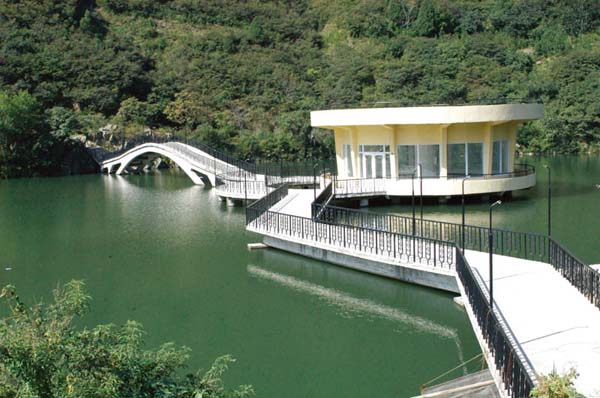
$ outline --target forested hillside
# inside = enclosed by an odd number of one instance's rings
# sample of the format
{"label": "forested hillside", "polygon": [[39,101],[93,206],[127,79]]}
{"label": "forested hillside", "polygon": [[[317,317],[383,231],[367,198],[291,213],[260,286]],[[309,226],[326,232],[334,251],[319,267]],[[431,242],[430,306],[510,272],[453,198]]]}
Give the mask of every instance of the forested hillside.
{"label": "forested hillside", "polygon": [[[302,158],[331,152],[332,135],[310,129],[309,111],[326,107],[357,106],[389,101],[418,104],[541,101],[546,105],[546,118],[522,128],[519,142],[525,150],[573,153],[600,149],[600,7],[597,0],[456,0],[287,0],[283,1],[185,0],[13,0],[0,3],[0,175],[23,175],[48,171],[72,142],[71,136],[83,134],[95,139],[99,128],[110,124],[114,143],[151,129],[159,133],[177,130],[243,158]],[[42,164],[16,168],[14,160],[45,157]],[[37,153],[20,153],[33,148]]]}

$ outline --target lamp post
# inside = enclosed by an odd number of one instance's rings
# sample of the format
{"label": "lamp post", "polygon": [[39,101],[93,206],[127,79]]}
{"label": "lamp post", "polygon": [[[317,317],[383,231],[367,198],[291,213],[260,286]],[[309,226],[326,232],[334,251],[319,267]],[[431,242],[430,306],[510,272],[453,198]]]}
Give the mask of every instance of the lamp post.
{"label": "lamp post", "polygon": [[493,313],[493,240],[492,217],[492,211],[493,207],[502,203],[500,200],[498,200],[490,205],[489,210],[489,232],[488,236],[489,240],[489,278],[490,304],[490,308]]}
{"label": "lamp post", "polygon": [[544,168],[546,168],[548,172],[548,192],[547,217],[547,221],[548,235],[550,238],[551,234],[551,193],[552,195],[551,186],[551,170],[549,165],[545,165]]}
{"label": "lamp post", "polygon": [[314,197],[314,201],[316,201],[316,168],[318,167],[318,163],[315,163],[313,166],[313,187]]}
{"label": "lamp post", "polygon": [[415,210],[415,199],[414,184],[414,180],[416,169],[412,172],[411,178],[412,192],[411,196],[412,206],[412,235],[414,236],[416,235],[416,231]]}
{"label": "lamp post", "polygon": [[244,203],[247,207],[248,202],[247,189],[247,175],[245,170],[243,170],[244,180],[244,199],[245,199]]}
{"label": "lamp post", "polygon": [[464,254],[465,248],[465,181],[470,178],[469,174],[462,179],[462,197],[461,201],[462,207],[462,226],[461,230],[462,238],[461,236],[462,250],[463,254]]}
{"label": "lamp post", "polygon": [[420,226],[422,230],[423,216],[423,181],[422,166],[420,162],[418,165],[419,169],[420,187]]}

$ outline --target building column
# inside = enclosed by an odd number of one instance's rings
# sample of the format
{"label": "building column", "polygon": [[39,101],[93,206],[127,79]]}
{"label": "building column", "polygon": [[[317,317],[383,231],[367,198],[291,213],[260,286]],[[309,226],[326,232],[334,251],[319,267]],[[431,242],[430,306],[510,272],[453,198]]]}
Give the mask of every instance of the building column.
{"label": "building column", "polygon": [[509,153],[509,166],[508,171],[513,173],[514,169],[515,159],[516,145],[517,135],[518,123],[511,123],[509,131],[509,149],[508,147]]}
{"label": "building column", "polygon": [[[343,144],[346,143],[345,138],[346,130],[339,128],[334,128],[334,136],[335,150],[336,164],[339,177],[346,178],[347,174],[346,168],[343,157]],[[320,168],[322,169],[323,167],[321,164]]]}
{"label": "building column", "polygon": [[440,128],[440,177],[447,177],[448,173],[447,147],[448,139],[448,129],[449,125],[441,125]]}
{"label": "building column", "polygon": [[484,155],[483,174],[492,174],[492,167],[493,145],[493,128],[491,123],[486,123],[484,133],[484,147],[483,149]]}
{"label": "building column", "polygon": [[361,177],[361,170],[359,170],[359,159],[358,136],[358,131],[357,127],[352,127],[349,131],[351,138],[351,150],[352,156],[353,174],[353,178]]}
{"label": "building column", "polygon": [[398,176],[396,152],[397,148],[397,125],[385,125],[389,133],[389,139],[388,143],[390,146],[390,172],[391,178],[395,178]]}

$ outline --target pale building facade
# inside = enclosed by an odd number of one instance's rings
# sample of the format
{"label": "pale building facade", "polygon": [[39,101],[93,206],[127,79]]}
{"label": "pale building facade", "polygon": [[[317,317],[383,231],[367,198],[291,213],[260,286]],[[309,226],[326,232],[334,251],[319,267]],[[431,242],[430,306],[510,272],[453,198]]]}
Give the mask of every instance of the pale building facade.
{"label": "pale building facade", "polygon": [[535,169],[515,163],[516,133],[519,124],[543,117],[543,106],[538,104],[507,104],[503,105],[468,106],[449,106],[329,110],[311,112],[311,126],[334,130],[339,180],[358,179],[380,179],[385,194],[395,196],[406,196],[412,193],[413,179],[422,180],[424,195],[437,196],[459,195],[462,191],[462,178],[469,176],[465,189],[466,194],[478,194],[504,192],[532,187],[535,183]]}

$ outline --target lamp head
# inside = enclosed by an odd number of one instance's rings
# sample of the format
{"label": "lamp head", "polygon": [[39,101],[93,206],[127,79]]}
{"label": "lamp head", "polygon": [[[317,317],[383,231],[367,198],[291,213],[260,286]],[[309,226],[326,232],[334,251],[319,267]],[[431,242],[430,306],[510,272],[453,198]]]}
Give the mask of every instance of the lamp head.
{"label": "lamp head", "polygon": [[497,201],[493,203],[490,205],[490,209],[497,205],[499,205],[503,202],[501,200],[497,200]]}
{"label": "lamp head", "polygon": [[551,166],[547,165],[542,166],[546,169],[550,169],[550,167]]}

